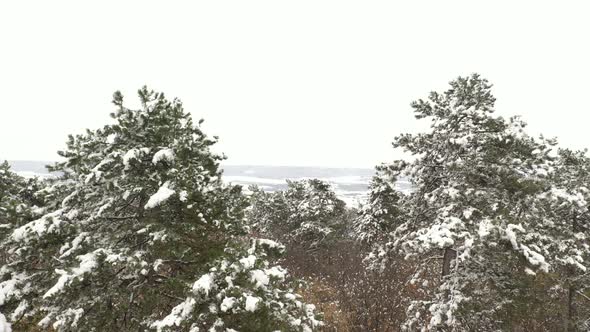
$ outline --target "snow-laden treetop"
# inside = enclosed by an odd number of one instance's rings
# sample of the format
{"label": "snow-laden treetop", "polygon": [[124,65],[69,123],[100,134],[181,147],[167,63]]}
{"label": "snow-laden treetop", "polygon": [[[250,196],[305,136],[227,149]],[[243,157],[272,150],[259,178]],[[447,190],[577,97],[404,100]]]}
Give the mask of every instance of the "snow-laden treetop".
{"label": "snow-laden treetop", "polygon": [[[211,264],[229,255],[229,260],[240,254],[241,242],[235,236],[244,234],[243,219],[247,202],[238,186],[228,186],[221,182],[219,164],[223,157],[212,153],[210,148],[217,140],[205,135],[200,128],[201,121],[195,124],[178,99],[168,100],[161,94],[144,88],[138,91],[142,107],[136,110],[125,108],[122,94],[115,92],[113,102],[118,109],[112,115],[114,122],[99,129],[68,137],[66,150],[58,152],[65,160],[50,167],[64,174],[51,188],[60,187],[57,209],[49,209],[37,219],[23,224],[14,224],[1,245],[0,252],[6,252],[0,272],[0,303],[4,316],[14,321],[36,323],[42,327],[51,326],[57,330],[137,330],[141,328],[162,328],[164,323],[155,324],[189,294],[196,278],[210,271]],[[224,319],[202,318],[183,311],[184,318],[196,327],[223,331]],[[245,311],[266,308],[266,303],[255,304],[253,299],[245,298]],[[283,319],[296,319],[297,315],[287,310],[267,322]],[[308,310],[303,316],[313,318],[313,307]],[[281,279],[273,288],[281,292]],[[227,319],[225,324],[235,323],[237,319]],[[293,306],[294,313],[301,311],[301,307]],[[206,307],[219,305],[206,303]]]}

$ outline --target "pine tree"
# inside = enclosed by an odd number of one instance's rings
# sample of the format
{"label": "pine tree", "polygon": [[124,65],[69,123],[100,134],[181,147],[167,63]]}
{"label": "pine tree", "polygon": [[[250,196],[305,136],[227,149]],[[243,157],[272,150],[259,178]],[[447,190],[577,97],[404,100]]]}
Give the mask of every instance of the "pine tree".
{"label": "pine tree", "polygon": [[287,190],[271,193],[264,193],[261,189],[253,188],[252,201],[252,208],[249,212],[248,218],[253,225],[255,230],[265,235],[270,236],[282,242],[302,244],[309,248],[314,248],[327,243],[332,239],[342,237],[346,231],[346,204],[338,198],[328,183],[317,179],[310,179],[297,181],[287,181]]}
{"label": "pine tree", "polygon": [[[6,160],[0,166],[0,240],[3,240],[12,229],[21,222],[24,205],[18,195],[23,179],[10,170],[10,166]],[[11,326],[3,313],[2,307],[6,301],[5,297],[0,292],[0,332],[11,332]],[[6,253],[0,253],[0,260],[5,260]]]}
{"label": "pine tree", "polygon": [[354,235],[357,240],[366,243],[372,243],[381,241],[390,232],[394,230],[396,226],[404,220],[404,213],[401,201],[404,195],[399,192],[395,186],[397,179],[395,175],[395,170],[400,166],[394,167],[391,165],[384,164],[376,167],[376,173],[373,177],[369,185],[368,201],[362,205],[362,209],[354,221]]}
{"label": "pine tree", "polygon": [[219,260],[213,265],[208,273],[204,274],[193,284],[191,293],[183,302],[172,309],[169,315],[150,324],[153,329],[175,331],[179,328],[188,328],[192,331],[199,331],[203,328],[213,327],[212,331],[310,331],[322,325],[316,318],[314,305],[302,303],[301,296],[294,293],[292,288],[287,288],[285,284],[287,271],[279,266],[271,266],[267,258],[283,254],[285,247],[271,240],[252,240],[252,246],[245,252],[237,252],[227,258]]}
{"label": "pine tree", "polygon": [[[423,288],[424,298],[417,300],[409,307],[406,328],[413,329],[420,326],[453,330],[494,330],[508,328],[520,310],[525,310],[528,276],[538,273],[544,275],[556,271],[547,246],[552,238],[565,235],[562,229],[550,230],[538,226],[545,221],[535,207],[550,192],[551,184],[548,174],[552,169],[553,158],[549,155],[555,140],[535,139],[523,132],[526,124],[517,117],[507,119],[493,115],[495,99],[491,93],[491,84],[477,75],[452,80],[450,89],[443,93],[431,93],[428,100],[420,100],[412,104],[416,118],[431,120],[430,131],[419,134],[404,134],[395,138],[394,146],[412,154],[416,158],[410,162],[398,161],[390,166],[391,179],[406,175],[412,182],[415,190],[401,199],[397,207],[403,211],[403,218],[371,256],[377,263],[382,262],[389,252],[403,252],[417,264],[417,269],[411,284]],[[432,276],[433,271],[438,271],[439,278]]]}
{"label": "pine tree", "polygon": [[[32,220],[42,212],[44,207],[44,201],[41,194],[38,192],[45,182],[37,178],[25,178],[11,171],[10,166],[6,160],[0,166],[0,243],[4,242],[13,230]],[[0,332],[10,332],[12,329],[8,318],[3,315],[3,308],[11,297],[15,294],[14,285],[10,280],[5,281],[0,278]],[[10,253],[5,251],[0,251],[0,262],[4,262],[8,260]],[[6,271],[4,265],[0,269],[0,275]],[[16,317],[13,313],[12,317]]]}
{"label": "pine tree", "polygon": [[[20,326],[37,322],[43,328],[50,326],[56,330],[95,330],[128,331],[149,328],[159,328],[156,323],[180,301],[184,300],[197,276],[208,273],[213,265],[239,254],[244,230],[244,212],[247,202],[239,186],[229,186],[222,183],[219,163],[224,157],[211,152],[211,146],[217,141],[203,134],[199,123],[195,124],[178,99],[168,100],[161,94],[144,88],[138,91],[142,106],[138,111],[125,108],[121,93],[115,92],[113,102],[118,109],[112,115],[115,123],[75,136],[69,135],[66,150],[58,153],[66,160],[52,166],[50,170],[62,172],[63,176],[43,196],[58,198],[57,209],[13,230],[0,249],[9,254],[0,272],[0,294],[4,295],[3,311],[11,314],[11,320]],[[221,330],[220,322],[203,321],[200,326]],[[193,313],[184,309],[182,318],[191,319]],[[231,317],[225,314],[221,321],[231,322]],[[67,196],[61,201],[62,191],[68,191]],[[302,330],[303,326],[295,326],[292,330]],[[279,317],[296,317],[295,313]],[[281,284],[277,283],[273,289],[279,289]]]}
{"label": "pine tree", "polygon": [[37,201],[34,193],[39,183],[36,178],[26,179],[11,171],[10,166],[6,160],[0,166],[0,238],[9,230],[30,219],[32,213],[31,209]]}
{"label": "pine tree", "polygon": [[[551,189],[541,197],[540,201],[536,205],[538,218],[542,218],[543,222],[537,223],[535,233],[529,235],[539,236],[544,233],[552,234],[546,241],[545,249],[553,264],[554,276],[553,280],[565,299],[562,303],[563,309],[564,330],[569,331],[583,330],[590,328],[590,311],[582,309],[590,302],[590,297],[583,293],[587,290],[590,279],[588,272],[590,256],[589,240],[590,236],[590,213],[589,209],[590,195],[590,158],[586,155],[586,151],[573,151],[566,149],[559,149],[558,157],[548,175],[551,182]],[[581,300],[583,305],[577,305]]]}

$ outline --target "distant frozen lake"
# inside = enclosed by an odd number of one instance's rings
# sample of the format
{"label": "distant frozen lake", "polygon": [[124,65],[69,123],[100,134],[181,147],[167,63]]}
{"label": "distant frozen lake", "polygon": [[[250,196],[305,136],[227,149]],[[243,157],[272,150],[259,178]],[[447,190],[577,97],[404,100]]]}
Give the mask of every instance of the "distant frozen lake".
{"label": "distant frozen lake", "polygon": [[[362,168],[334,168],[312,167],[282,166],[259,166],[237,165],[223,165],[223,178],[225,182],[242,185],[246,188],[251,185],[256,185],[269,192],[286,189],[286,180],[296,180],[316,178],[330,183],[336,194],[350,206],[355,206],[366,199],[369,183],[374,173],[374,169]],[[44,166],[50,162],[34,161],[9,161],[14,171],[21,175],[26,177],[39,176],[43,177],[50,176]],[[400,180],[400,189],[405,190],[409,188],[409,183]]]}

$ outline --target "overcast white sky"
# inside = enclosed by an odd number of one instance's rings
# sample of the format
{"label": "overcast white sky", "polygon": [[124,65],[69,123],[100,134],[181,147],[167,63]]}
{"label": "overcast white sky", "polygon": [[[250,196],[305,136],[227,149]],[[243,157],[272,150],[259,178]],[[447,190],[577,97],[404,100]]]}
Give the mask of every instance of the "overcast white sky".
{"label": "overcast white sky", "polygon": [[563,145],[578,148],[589,146],[590,11],[586,1],[398,1],[269,1],[94,1],[8,1],[0,3],[0,159],[56,160],[56,151],[64,146],[66,135],[107,123],[112,92],[119,89],[132,101],[136,90],[144,84],[184,100],[185,108],[198,118],[205,118],[204,131],[221,136],[219,149],[228,155],[230,164],[345,166],[369,167],[396,157],[390,143],[395,135],[418,128],[408,103],[432,91],[445,88],[448,80],[477,71],[494,83],[498,112],[503,115],[521,114],[529,122],[531,131],[559,137]]}

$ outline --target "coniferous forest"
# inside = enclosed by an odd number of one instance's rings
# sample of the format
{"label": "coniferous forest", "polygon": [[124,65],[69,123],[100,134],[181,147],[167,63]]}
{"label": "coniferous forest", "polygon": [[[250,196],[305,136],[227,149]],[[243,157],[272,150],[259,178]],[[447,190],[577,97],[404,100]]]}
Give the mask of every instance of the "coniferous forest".
{"label": "coniferous forest", "polygon": [[[419,133],[392,132],[393,148],[406,152],[407,158],[376,165],[367,200],[355,208],[340,200],[328,182],[315,179],[288,181],[286,189],[270,192],[256,186],[246,187],[226,183],[220,164],[226,156],[212,152],[218,138],[206,135],[201,126],[203,120],[193,119],[180,100],[143,87],[137,92],[141,107],[132,110],[121,93],[114,92],[111,120],[105,115],[105,126],[67,137],[65,150],[59,151],[60,161],[46,167],[59,176],[27,179],[16,174],[5,161],[0,167],[0,332],[37,331],[469,331],[590,331],[590,159],[586,151],[575,151],[559,144],[558,139],[531,135],[523,118],[497,116],[492,84],[476,74],[452,80],[445,91],[432,92],[409,106],[417,121],[428,124],[428,129]],[[413,184],[409,192],[399,192],[395,183],[402,179]]]}

